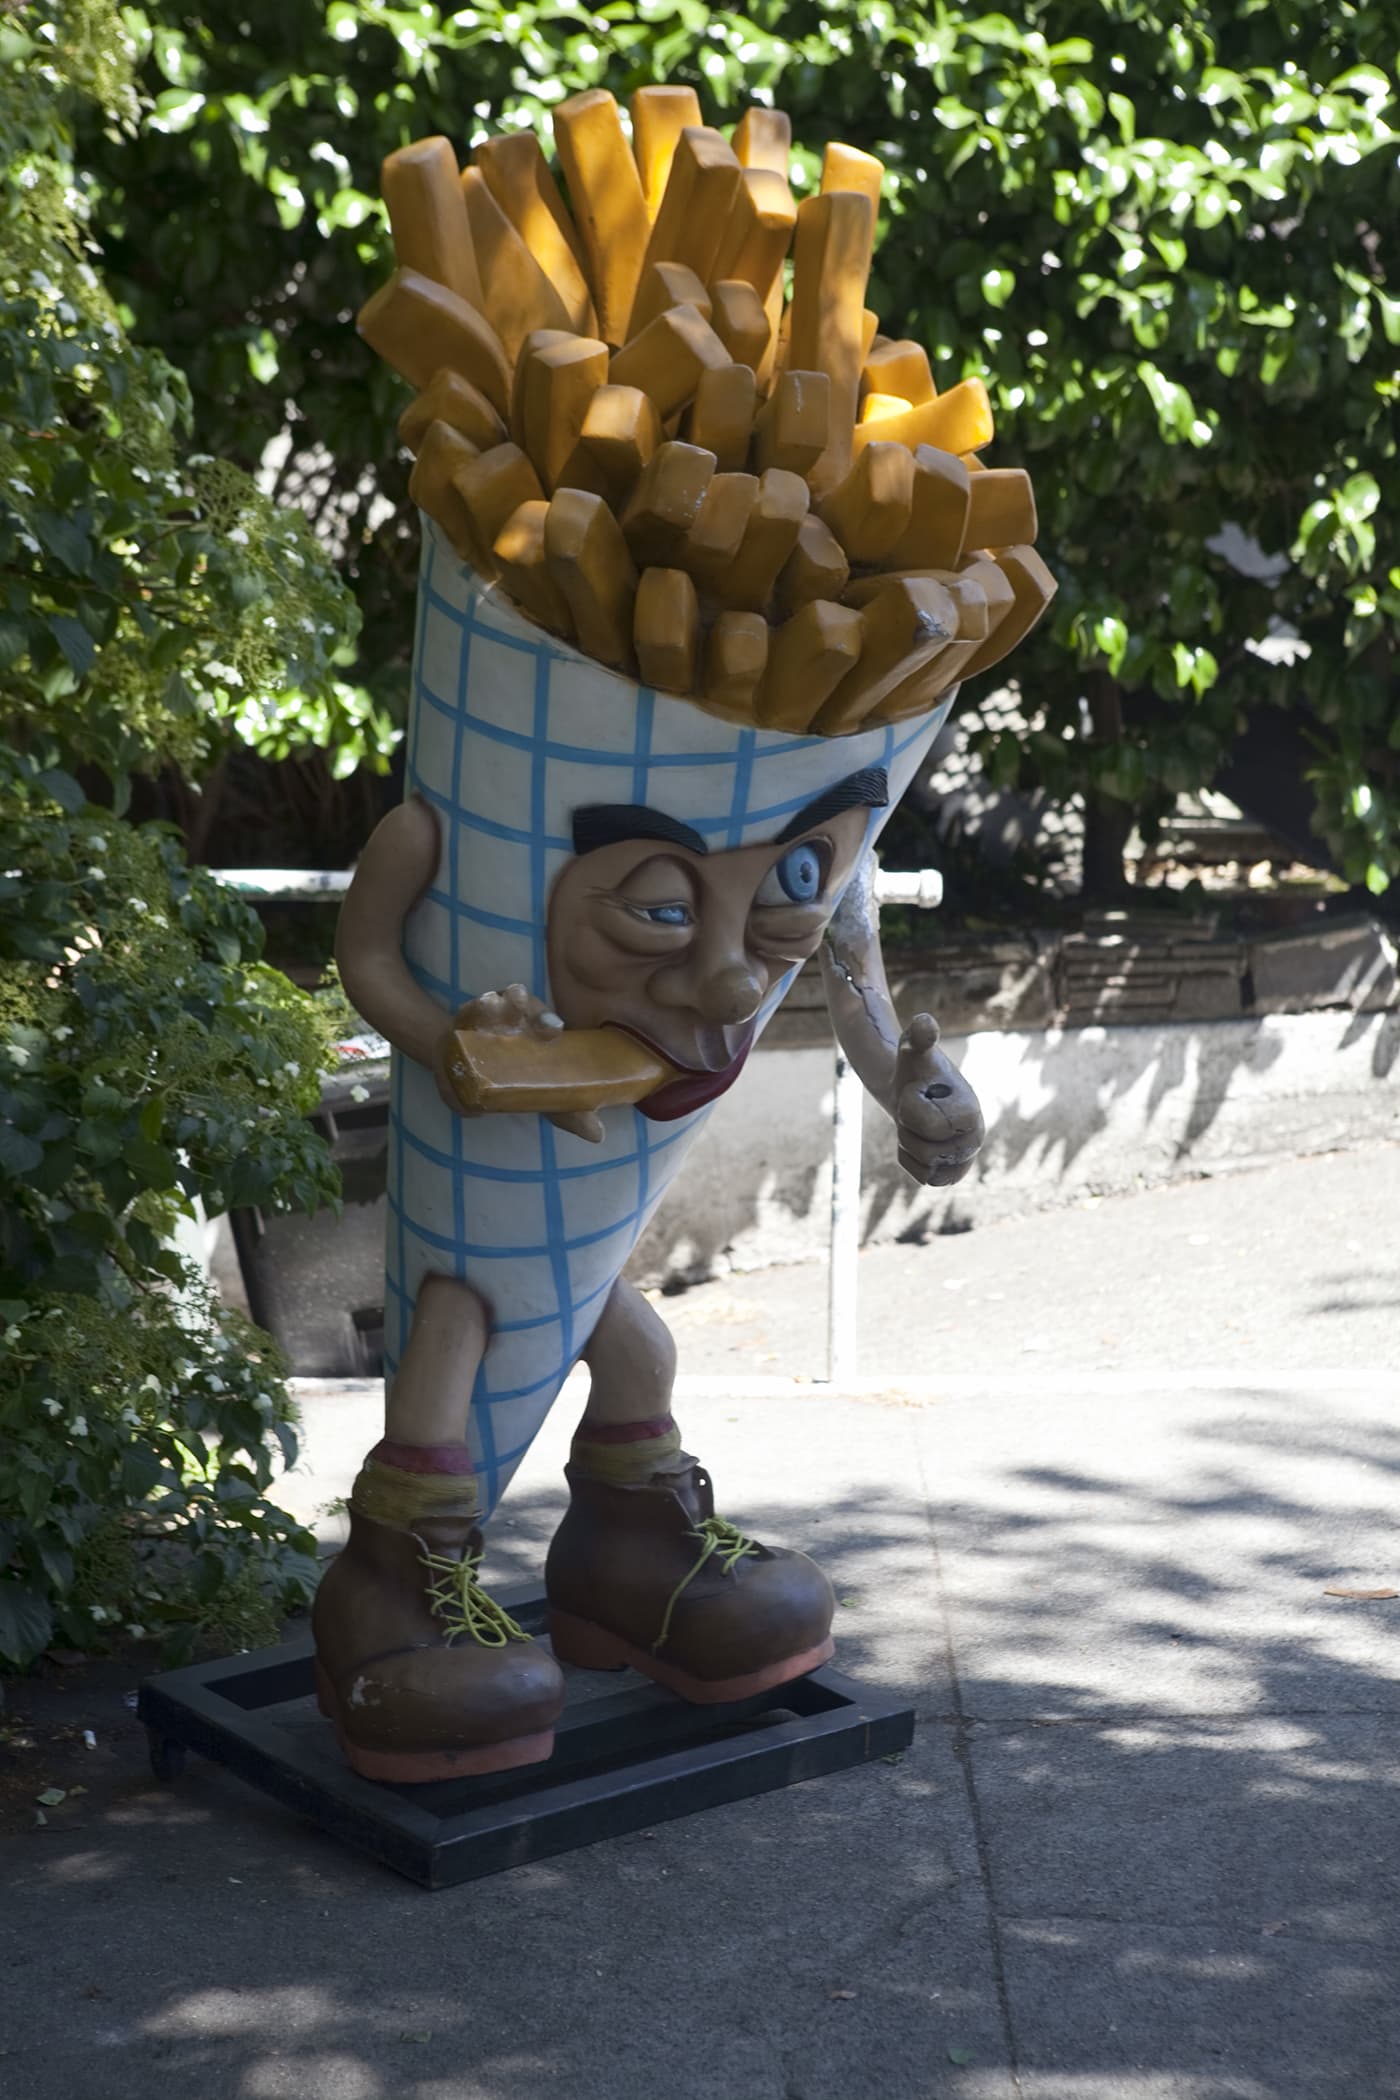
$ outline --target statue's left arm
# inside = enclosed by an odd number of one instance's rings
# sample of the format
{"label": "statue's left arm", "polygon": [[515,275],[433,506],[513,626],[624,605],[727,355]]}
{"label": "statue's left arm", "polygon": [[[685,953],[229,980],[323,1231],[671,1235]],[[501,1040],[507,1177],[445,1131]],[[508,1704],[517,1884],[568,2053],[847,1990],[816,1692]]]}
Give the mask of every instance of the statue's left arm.
{"label": "statue's left arm", "polygon": [[935,1186],[948,1186],[964,1177],[983,1141],[985,1127],[975,1093],[940,1046],[938,1022],[929,1014],[917,1015],[902,1032],[887,983],[880,942],[873,852],[864,854],[824,937],[821,955],[828,1005],[839,1043],[865,1087],[896,1123],[900,1163],[916,1181]]}

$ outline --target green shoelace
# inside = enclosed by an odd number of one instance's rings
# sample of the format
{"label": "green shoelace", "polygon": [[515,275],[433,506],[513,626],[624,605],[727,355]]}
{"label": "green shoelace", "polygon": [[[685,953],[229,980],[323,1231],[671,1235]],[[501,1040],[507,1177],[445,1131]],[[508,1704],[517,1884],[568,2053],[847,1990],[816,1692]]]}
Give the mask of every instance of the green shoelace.
{"label": "green shoelace", "polygon": [[532,1639],[476,1581],[481,1555],[466,1555],[460,1560],[424,1553],[421,1557],[424,1566],[435,1579],[429,1583],[427,1593],[431,1609],[440,1620],[450,1641],[464,1635],[484,1646],[502,1648],[511,1640],[526,1641]]}
{"label": "green shoelace", "polygon": [[694,1565],[676,1586],[668,1600],[660,1632],[652,1645],[653,1652],[660,1650],[668,1638],[674,1608],[684,1591],[716,1553],[721,1555],[720,1574],[728,1575],[741,1559],[759,1552],[759,1546],[729,1521],[711,1516],[687,1534],[702,1542],[702,1549]]}

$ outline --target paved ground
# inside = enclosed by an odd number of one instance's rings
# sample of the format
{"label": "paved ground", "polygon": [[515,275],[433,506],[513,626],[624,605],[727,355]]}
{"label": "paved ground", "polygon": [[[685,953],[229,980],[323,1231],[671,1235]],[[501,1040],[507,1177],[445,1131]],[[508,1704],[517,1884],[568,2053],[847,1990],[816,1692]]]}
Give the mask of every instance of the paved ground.
{"label": "paved ground", "polygon": [[[717,1475],[725,1508],[775,1539],[812,1545],[836,1578],[841,1664],[912,1698],[920,1718],[906,1756],[431,1896],[356,1858],[205,1764],[167,1791],[149,1781],[121,1663],[58,1672],[13,1694],[0,1814],[11,1835],[0,1860],[0,2090],[21,2100],[144,2100],[164,2090],[227,2100],[934,2100],[1400,2100],[1399,1602],[1334,1599],[1328,1587],[1399,1589],[1400,1325],[1394,1304],[1400,1157],[1392,1152],[1142,1197],[866,1259],[867,1337],[880,1397],[739,1390],[735,1347],[761,1288],[761,1332],[811,1363],[819,1338],[819,1279],[803,1272],[734,1281],[670,1304],[686,1343],[685,1431]],[[563,1414],[531,1454],[492,1541],[502,1574],[531,1575],[559,1508]],[[68,1793],[34,1828],[34,1797],[48,1784]]]}

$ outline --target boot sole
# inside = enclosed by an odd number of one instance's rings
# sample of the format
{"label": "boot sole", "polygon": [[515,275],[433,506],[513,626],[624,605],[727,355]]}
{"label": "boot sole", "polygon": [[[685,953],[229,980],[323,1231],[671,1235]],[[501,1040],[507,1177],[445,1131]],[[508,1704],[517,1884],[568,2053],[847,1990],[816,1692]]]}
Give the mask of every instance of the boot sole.
{"label": "boot sole", "polygon": [[551,1607],[548,1628],[551,1647],[558,1663],[594,1670],[617,1670],[629,1666],[691,1703],[703,1705],[727,1703],[749,1698],[804,1676],[833,1658],[836,1645],[832,1636],[805,1651],[750,1672],[718,1680],[701,1679],[589,1621]]}
{"label": "boot sole", "polygon": [[346,1760],[357,1774],[373,1781],[390,1784],[419,1784],[497,1773],[550,1758],[556,1738],[552,1729],[503,1741],[453,1749],[426,1751],[381,1751],[358,1745],[347,1735],[333,1688],[319,1661],[315,1671],[317,1704],[322,1714],[331,1721]]}

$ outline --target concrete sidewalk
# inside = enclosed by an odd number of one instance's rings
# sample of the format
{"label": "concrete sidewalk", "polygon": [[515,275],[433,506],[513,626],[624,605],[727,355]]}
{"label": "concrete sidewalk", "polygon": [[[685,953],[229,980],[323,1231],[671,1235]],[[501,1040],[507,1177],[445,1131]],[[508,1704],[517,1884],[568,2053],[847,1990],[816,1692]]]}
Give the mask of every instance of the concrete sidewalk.
{"label": "concrete sidewalk", "polygon": [[[1400,1604],[1328,1597],[1328,1588],[1399,1588],[1400,1383],[1354,1360],[1198,1383],[1184,1256],[1161,1290],[1178,1307],[1174,1353],[1047,1382],[1038,1358],[973,1359],[944,1393],[885,1380],[871,1398],[798,1388],[743,1397],[739,1375],[687,1379],[683,1428],[717,1477],[724,1510],[773,1540],[810,1545],[836,1580],[840,1666],[915,1699],[919,1734],[906,1755],[431,1897],[354,1856],[198,1761],[173,1790],[152,1784],[118,1665],[65,1673],[12,1694],[11,1720],[31,1714],[39,1753],[10,1752],[1,1913],[0,2090],[18,2100],[144,2100],[166,2090],[216,2100],[1036,2100],[1400,2100]],[[569,1415],[556,1409],[491,1534],[497,1578],[533,1576],[559,1510]],[[947,1293],[903,1291],[903,1340],[923,1366],[945,1359]],[[1120,1238],[1153,1237],[1147,1197],[1117,1205]],[[85,1785],[31,1829],[33,1793]],[[897,1254],[965,1261],[976,1237]],[[1284,1216],[1280,1190],[1258,1176],[1256,1218]],[[1085,1268],[1047,1239],[1064,1288]],[[794,1274],[766,1280],[780,1321]]]}

